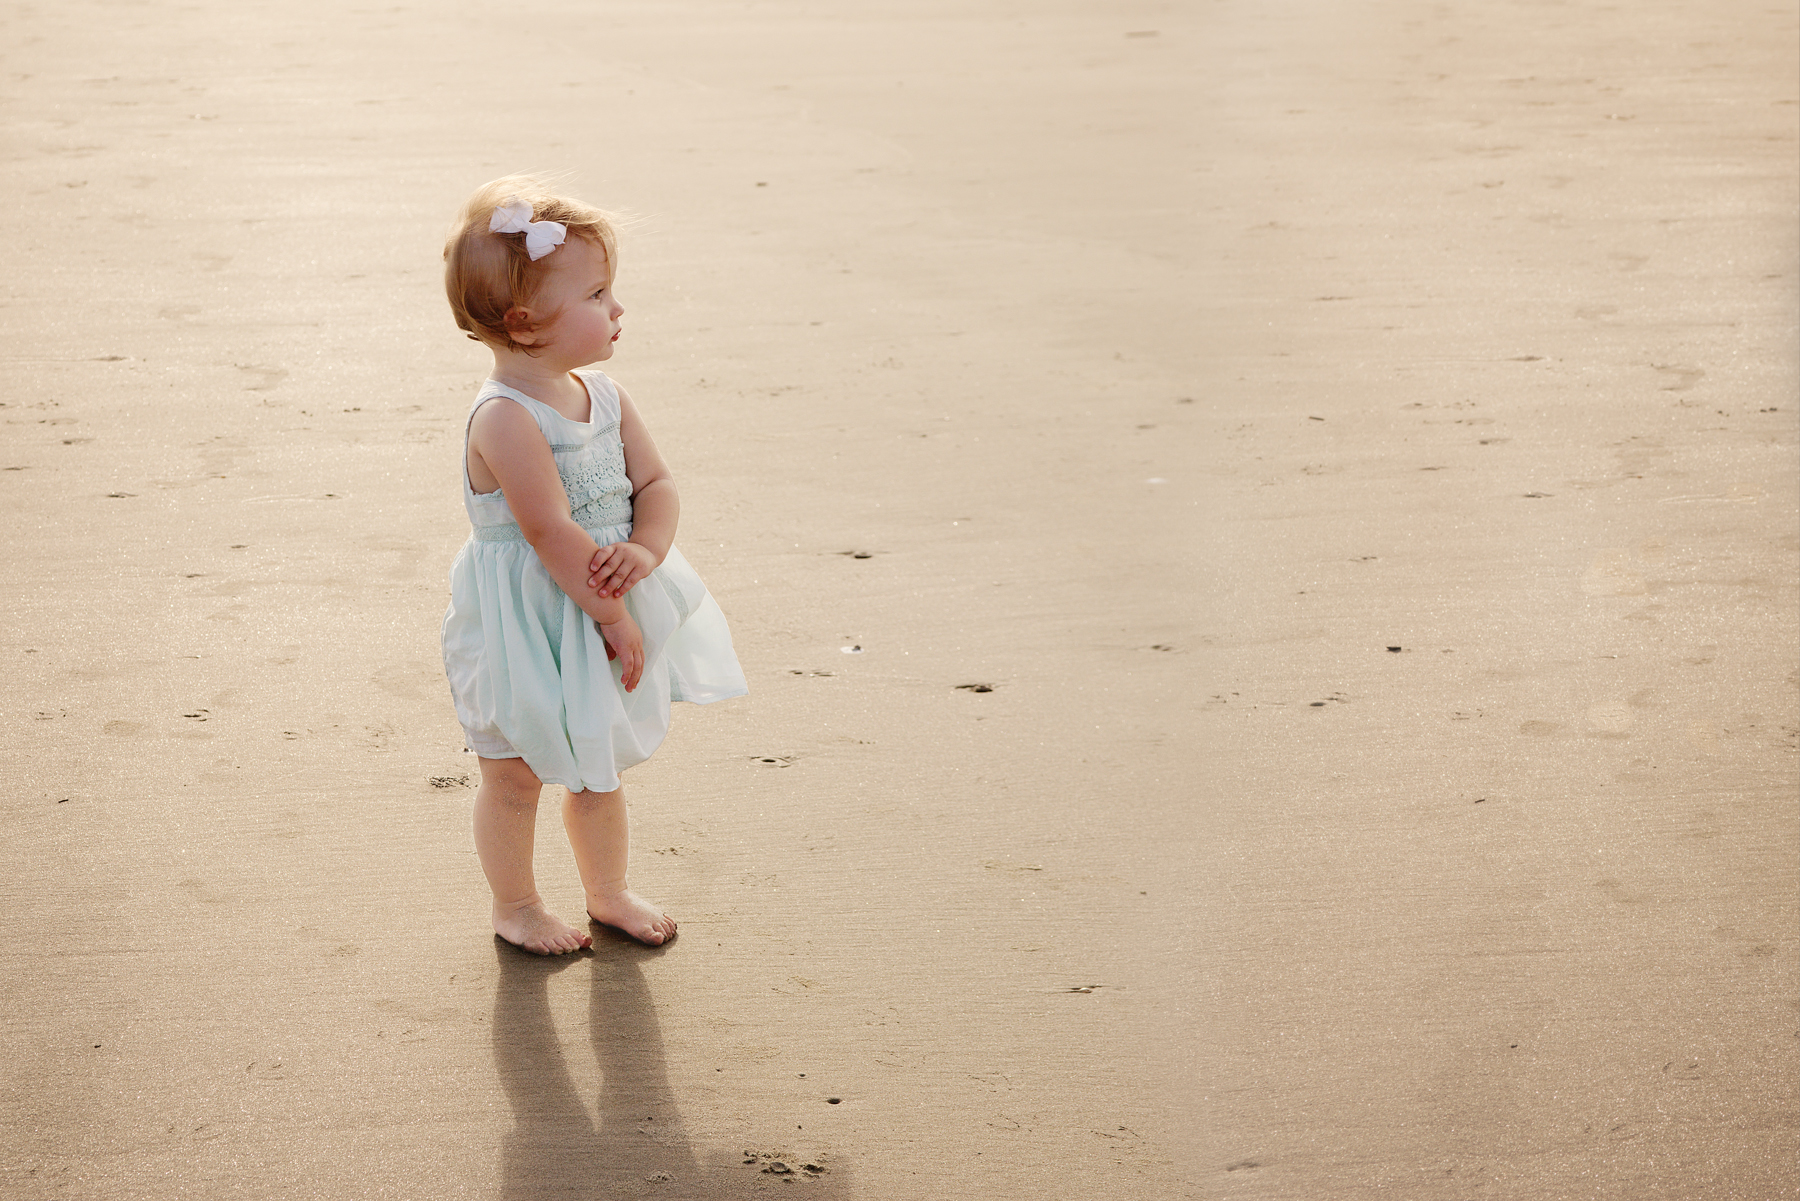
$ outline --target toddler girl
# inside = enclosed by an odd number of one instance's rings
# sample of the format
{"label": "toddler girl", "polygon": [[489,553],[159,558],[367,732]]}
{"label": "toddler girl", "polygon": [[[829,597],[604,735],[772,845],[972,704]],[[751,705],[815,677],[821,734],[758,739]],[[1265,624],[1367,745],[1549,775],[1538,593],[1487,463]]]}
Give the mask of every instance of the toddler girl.
{"label": "toddler girl", "polygon": [[533,847],[537,801],[544,782],[565,786],[564,821],[585,890],[588,917],[655,946],[675,936],[676,922],[627,888],[628,830],[618,772],[647,758],[667,735],[671,700],[711,703],[747,692],[723,615],[673,543],[679,508],[675,485],[629,395],[591,365],[612,358],[623,310],[615,299],[616,235],[606,214],[519,176],[485,184],[466,204],[445,249],[446,287],[457,325],[494,352],[494,369],[474,401],[466,428],[463,497],[473,530],[451,567],[451,600],[442,631],[444,660],[460,723],[481,767],[474,819],[477,852],[493,894],[493,928],[504,939],[538,954],[562,954],[590,946],[592,937],[553,916],[534,888]]}

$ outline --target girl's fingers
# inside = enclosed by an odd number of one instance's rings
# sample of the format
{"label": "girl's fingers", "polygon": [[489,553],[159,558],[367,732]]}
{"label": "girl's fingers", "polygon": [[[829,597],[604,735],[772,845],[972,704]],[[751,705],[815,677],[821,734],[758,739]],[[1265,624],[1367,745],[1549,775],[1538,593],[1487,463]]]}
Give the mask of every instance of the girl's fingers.
{"label": "girl's fingers", "polygon": [[628,566],[622,548],[624,544],[612,544],[597,550],[590,564],[589,586],[605,591],[610,586],[601,583],[608,575]]}
{"label": "girl's fingers", "polygon": [[643,562],[638,555],[627,550],[629,543],[616,543],[597,552],[590,566],[589,586],[597,590],[604,596],[616,598],[621,596],[650,574],[652,568]]}
{"label": "girl's fingers", "polygon": [[613,596],[620,597],[649,575],[640,565],[628,567],[622,565],[611,586]]}

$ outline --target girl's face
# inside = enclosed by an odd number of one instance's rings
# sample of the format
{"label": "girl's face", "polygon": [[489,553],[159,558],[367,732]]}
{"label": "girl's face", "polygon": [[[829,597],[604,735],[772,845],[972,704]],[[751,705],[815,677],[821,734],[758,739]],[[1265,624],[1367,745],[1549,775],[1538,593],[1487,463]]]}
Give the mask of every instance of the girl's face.
{"label": "girl's face", "polygon": [[624,310],[612,294],[611,271],[603,245],[572,236],[553,252],[556,261],[542,286],[533,308],[558,314],[553,322],[538,330],[538,342],[553,356],[578,366],[610,359],[615,344],[622,331],[620,320]]}

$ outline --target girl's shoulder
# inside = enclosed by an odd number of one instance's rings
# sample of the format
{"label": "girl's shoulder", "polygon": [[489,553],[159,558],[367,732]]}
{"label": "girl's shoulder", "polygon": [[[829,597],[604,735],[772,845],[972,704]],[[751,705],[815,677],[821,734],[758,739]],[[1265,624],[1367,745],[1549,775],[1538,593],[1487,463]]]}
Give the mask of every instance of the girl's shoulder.
{"label": "girl's shoulder", "polygon": [[523,394],[489,381],[477,396],[471,407],[468,422],[471,432],[498,426],[505,427],[543,424],[538,410],[549,408]]}
{"label": "girl's shoulder", "polygon": [[467,438],[472,449],[497,448],[504,445],[520,446],[520,439],[550,441],[545,419],[538,410],[550,410],[527,398],[506,390],[489,392],[477,399],[471,411],[467,425]]}

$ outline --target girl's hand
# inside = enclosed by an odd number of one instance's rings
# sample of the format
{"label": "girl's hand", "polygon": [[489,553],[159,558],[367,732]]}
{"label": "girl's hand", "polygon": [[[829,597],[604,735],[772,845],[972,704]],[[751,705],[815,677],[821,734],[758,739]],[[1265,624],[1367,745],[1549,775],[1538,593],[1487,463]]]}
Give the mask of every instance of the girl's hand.
{"label": "girl's hand", "polygon": [[608,659],[618,659],[621,669],[623,686],[627,692],[633,691],[639,682],[644,663],[642,632],[628,613],[617,622],[598,625],[608,651]]}
{"label": "girl's hand", "polygon": [[636,543],[627,541],[598,548],[590,564],[589,585],[603,598],[619,598],[654,570],[657,564],[650,550]]}

